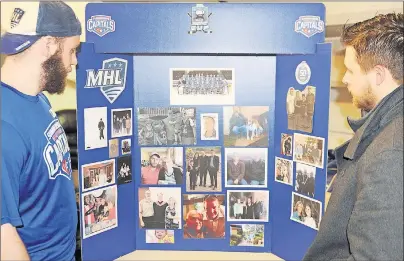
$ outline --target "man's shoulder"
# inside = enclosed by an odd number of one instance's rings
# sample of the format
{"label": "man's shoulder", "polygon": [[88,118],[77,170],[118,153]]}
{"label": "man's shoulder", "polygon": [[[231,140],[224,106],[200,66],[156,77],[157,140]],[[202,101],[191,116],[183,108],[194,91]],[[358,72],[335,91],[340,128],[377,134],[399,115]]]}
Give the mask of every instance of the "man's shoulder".
{"label": "man's shoulder", "polygon": [[381,152],[389,150],[403,150],[403,116],[399,116],[394,119],[388,124],[376,135],[371,144],[371,148],[377,151],[377,152]]}

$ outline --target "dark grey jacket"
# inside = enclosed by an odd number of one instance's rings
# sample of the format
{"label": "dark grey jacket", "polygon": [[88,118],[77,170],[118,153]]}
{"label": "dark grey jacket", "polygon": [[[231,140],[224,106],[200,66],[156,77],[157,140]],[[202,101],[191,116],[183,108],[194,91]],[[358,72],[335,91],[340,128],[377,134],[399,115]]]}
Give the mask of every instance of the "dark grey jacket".
{"label": "dark grey jacket", "polygon": [[333,184],[334,188],[318,233],[315,239],[304,258],[305,261],[318,260],[352,260],[403,261],[403,85],[387,96],[371,111],[364,117],[356,121],[349,120],[350,125],[355,133],[352,139],[335,150],[338,172]]}

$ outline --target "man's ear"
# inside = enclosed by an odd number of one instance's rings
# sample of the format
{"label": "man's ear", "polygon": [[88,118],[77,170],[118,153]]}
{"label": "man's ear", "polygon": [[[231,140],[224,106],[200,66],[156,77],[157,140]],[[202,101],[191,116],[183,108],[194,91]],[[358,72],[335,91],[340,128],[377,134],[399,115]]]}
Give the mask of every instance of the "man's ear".
{"label": "man's ear", "polygon": [[377,86],[381,85],[384,81],[386,77],[386,68],[380,65],[376,65],[373,70],[374,70],[376,84]]}

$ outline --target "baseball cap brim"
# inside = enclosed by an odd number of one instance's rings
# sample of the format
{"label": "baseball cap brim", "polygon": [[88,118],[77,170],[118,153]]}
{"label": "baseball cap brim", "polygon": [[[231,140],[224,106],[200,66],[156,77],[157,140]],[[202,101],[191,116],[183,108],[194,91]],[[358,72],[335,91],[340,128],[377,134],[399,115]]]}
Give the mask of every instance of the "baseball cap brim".
{"label": "baseball cap brim", "polygon": [[1,38],[1,53],[7,55],[11,55],[19,53],[27,49],[31,46],[38,40],[42,37],[41,36],[35,35],[24,35],[5,33]]}
{"label": "baseball cap brim", "polygon": [[156,152],[154,152],[150,154],[150,157],[154,156],[158,156],[156,157],[160,158],[160,155]]}

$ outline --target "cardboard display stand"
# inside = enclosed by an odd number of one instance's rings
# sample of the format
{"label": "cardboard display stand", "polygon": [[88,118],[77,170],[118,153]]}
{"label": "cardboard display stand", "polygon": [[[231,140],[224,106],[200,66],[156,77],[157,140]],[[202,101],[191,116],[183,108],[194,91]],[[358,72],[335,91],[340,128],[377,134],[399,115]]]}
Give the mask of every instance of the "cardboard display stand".
{"label": "cardboard display stand", "polygon": [[[324,209],[328,131],[331,53],[331,45],[325,42],[325,7],[321,4],[190,4],[89,3],[86,7],[86,43],[82,43],[78,58],[77,78],[78,148],[81,203],[82,260],[111,260],[137,250],[192,250],[250,252],[270,252],[286,260],[300,260],[315,237]],[[165,203],[172,196],[176,202],[177,227],[167,243],[147,243],[147,230],[141,227],[139,219],[139,202],[145,197],[146,188],[151,188],[152,200],[157,201],[157,193],[163,192]],[[153,151],[164,151],[168,146],[182,175],[175,185],[156,184],[146,185],[140,172]],[[198,175],[195,191],[190,190],[191,175],[187,170],[192,153],[204,149],[209,152],[212,147],[219,156],[218,189],[209,188],[210,172],[206,173],[207,187],[201,186]],[[203,228],[213,229],[209,219],[207,195],[216,195],[220,206],[214,210],[221,212],[224,225],[224,237],[186,238],[187,214],[195,209],[203,218]],[[241,185],[231,186],[227,181],[230,177],[228,166],[234,156],[236,151],[248,170]],[[265,166],[260,184],[254,182],[248,173],[255,166],[254,155],[258,155]],[[204,138],[206,114],[216,117],[215,138]],[[251,194],[255,213],[248,219],[248,208],[243,204],[243,214],[233,204],[239,197],[242,205]],[[244,123],[236,127],[230,119],[236,110],[245,117]],[[168,115],[172,113],[181,119],[173,123]],[[154,225],[155,229],[164,229],[164,226]],[[311,208],[312,217],[306,216]],[[148,126],[152,132],[148,137]]]}

